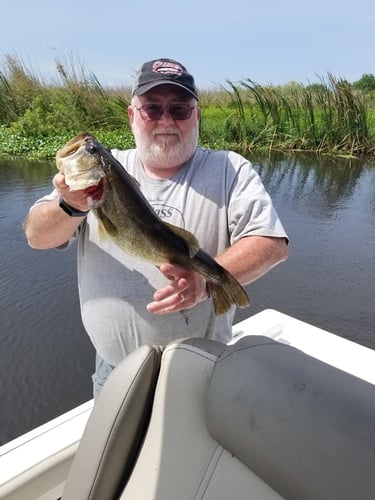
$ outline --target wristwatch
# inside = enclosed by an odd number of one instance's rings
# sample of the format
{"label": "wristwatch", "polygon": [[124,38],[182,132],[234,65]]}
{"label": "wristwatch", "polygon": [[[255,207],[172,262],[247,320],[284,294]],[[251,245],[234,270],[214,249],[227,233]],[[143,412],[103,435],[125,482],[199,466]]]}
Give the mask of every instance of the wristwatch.
{"label": "wristwatch", "polygon": [[88,214],[90,210],[84,211],[79,210],[74,208],[64,201],[64,200],[60,195],[59,200],[59,207],[67,214],[72,217],[83,217],[87,215]]}

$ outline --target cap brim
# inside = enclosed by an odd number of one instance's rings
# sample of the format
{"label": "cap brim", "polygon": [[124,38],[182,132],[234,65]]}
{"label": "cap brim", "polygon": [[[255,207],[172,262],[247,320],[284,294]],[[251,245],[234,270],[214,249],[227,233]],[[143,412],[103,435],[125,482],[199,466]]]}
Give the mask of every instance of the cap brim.
{"label": "cap brim", "polygon": [[154,81],[140,86],[134,89],[132,95],[136,95],[138,96],[142,95],[156,87],[163,85],[170,85],[178,87],[184,90],[191,95],[198,101],[199,99],[197,94],[185,86],[179,83],[171,81],[161,80],[159,81]]}

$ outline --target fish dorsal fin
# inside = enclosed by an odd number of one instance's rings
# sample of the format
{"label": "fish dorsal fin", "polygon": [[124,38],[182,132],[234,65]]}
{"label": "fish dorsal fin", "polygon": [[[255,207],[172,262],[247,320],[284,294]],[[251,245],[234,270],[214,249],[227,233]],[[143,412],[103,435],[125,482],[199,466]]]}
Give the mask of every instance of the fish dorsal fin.
{"label": "fish dorsal fin", "polygon": [[200,248],[199,242],[198,241],[196,237],[190,232],[182,228],[169,223],[164,222],[164,224],[178,236],[185,240],[188,245],[189,251],[189,257],[192,258],[196,255]]}

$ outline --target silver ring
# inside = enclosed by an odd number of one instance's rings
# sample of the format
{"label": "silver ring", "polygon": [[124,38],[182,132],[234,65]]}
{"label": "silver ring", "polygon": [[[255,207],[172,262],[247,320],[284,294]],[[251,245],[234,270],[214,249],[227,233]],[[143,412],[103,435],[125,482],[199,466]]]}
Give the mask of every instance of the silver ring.
{"label": "silver ring", "polygon": [[181,292],[179,293],[180,303],[183,303],[185,300],[184,294]]}

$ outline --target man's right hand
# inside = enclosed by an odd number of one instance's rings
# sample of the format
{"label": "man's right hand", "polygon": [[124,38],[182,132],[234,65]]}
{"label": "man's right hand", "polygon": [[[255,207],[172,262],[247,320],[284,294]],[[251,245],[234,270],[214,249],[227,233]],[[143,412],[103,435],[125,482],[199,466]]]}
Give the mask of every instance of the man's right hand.
{"label": "man's right hand", "polygon": [[70,191],[69,186],[65,182],[65,177],[63,173],[59,172],[53,178],[52,182],[59,196],[63,198],[65,202],[74,208],[81,211],[86,211],[90,208],[88,205],[88,193],[84,190],[74,191]]}

